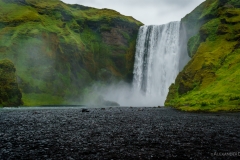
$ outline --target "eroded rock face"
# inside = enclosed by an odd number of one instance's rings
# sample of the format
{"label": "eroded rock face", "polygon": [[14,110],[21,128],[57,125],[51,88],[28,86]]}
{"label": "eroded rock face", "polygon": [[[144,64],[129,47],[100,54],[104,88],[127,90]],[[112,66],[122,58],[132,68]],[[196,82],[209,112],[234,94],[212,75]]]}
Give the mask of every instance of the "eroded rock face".
{"label": "eroded rock face", "polygon": [[7,60],[1,60],[0,63],[0,105],[3,106],[18,106],[23,104],[22,99],[21,101],[22,95],[22,94],[18,86],[15,73],[16,70],[13,63],[11,61]]}
{"label": "eroded rock face", "polygon": [[127,40],[119,33],[119,29],[117,28],[113,28],[109,31],[111,32],[102,32],[103,39],[106,44],[113,45],[127,45]]}
{"label": "eroded rock face", "polygon": [[[111,28],[103,30],[101,30],[101,35],[104,42],[105,43],[108,45],[115,46],[120,46],[128,48],[129,42],[131,37],[134,37],[138,32],[138,28],[136,24],[132,23],[127,23],[119,19],[113,19],[111,24]],[[120,53],[124,54],[124,51],[118,51],[115,53]]]}

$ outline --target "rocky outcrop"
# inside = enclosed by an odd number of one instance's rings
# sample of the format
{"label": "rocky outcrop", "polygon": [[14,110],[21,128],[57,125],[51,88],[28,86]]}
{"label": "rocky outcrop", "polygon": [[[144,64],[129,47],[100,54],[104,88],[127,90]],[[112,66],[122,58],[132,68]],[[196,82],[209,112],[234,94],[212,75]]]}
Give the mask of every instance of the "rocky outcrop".
{"label": "rocky outcrop", "polygon": [[240,75],[239,41],[240,27],[239,23],[240,11],[240,2],[231,0],[222,1],[218,0],[207,0],[186,17],[182,19],[182,23],[188,27],[187,32],[188,40],[188,53],[192,58],[185,68],[179,74],[174,84],[171,85],[165,105],[191,111],[200,110],[208,111],[229,110],[240,110],[240,83],[239,79]]}
{"label": "rocky outcrop", "polygon": [[13,63],[11,61],[7,60],[1,60],[0,63],[0,106],[8,106],[12,107],[15,106],[19,106],[23,104],[22,99],[21,101],[22,95],[22,94],[18,86],[18,85],[15,72],[16,70]]}

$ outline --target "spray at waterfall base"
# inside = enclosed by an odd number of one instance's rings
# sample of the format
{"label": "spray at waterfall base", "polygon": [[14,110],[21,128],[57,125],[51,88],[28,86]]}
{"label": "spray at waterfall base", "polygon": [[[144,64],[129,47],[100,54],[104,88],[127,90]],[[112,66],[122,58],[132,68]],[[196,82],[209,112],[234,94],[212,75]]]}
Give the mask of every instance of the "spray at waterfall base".
{"label": "spray at waterfall base", "polygon": [[180,31],[180,22],[171,22],[164,25],[156,25],[142,26],[139,30],[137,41],[135,57],[134,69],[133,74],[134,74],[133,83],[129,84],[122,82],[116,84],[108,85],[104,87],[99,87],[98,85],[94,85],[92,88],[93,93],[100,95],[106,100],[112,101],[116,102],[122,106],[163,106],[167,96],[169,90],[169,86],[173,83],[181,68],[179,67],[180,55],[181,46],[179,45]]}

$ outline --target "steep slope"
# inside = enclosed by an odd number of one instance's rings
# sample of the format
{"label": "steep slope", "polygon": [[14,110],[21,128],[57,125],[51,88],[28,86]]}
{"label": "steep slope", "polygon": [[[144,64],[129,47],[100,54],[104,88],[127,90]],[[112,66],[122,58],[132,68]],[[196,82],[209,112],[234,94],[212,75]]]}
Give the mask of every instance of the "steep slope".
{"label": "steep slope", "polygon": [[234,110],[240,110],[240,1],[232,0],[207,0],[186,17],[182,19],[182,25],[186,27],[187,35],[189,39],[188,44],[188,51],[192,59],[178,76],[174,84],[172,84],[165,104],[167,106],[173,106],[183,110],[194,111],[201,110],[205,111]]}
{"label": "steep slope", "polygon": [[0,59],[9,58],[16,65],[19,85],[23,93],[23,100],[25,105],[39,105],[73,103],[78,103],[83,99],[82,95],[86,92],[85,87],[96,81],[113,82],[111,81],[122,79],[127,81],[131,81],[134,60],[135,46],[138,29],[143,24],[130,17],[124,16],[115,11],[107,9],[100,9],[91,8],[79,5],[69,5],[57,0],[46,1],[42,0],[0,0]]}
{"label": "steep slope", "polygon": [[8,60],[5,59],[0,61],[0,107],[3,106],[18,106],[22,105],[22,99],[21,101],[22,95],[22,94],[19,88],[18,87],[16,76],[15,72],[16,70],[12,62]]}

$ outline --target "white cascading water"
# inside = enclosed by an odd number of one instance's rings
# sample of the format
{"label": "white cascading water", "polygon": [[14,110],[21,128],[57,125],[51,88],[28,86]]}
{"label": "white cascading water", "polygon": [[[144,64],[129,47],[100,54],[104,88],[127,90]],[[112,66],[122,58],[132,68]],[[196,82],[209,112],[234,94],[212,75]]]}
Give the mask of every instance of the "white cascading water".
{"label": "white cascading water", "polygon": [[163,105],[169,90],[169,86],[174,82],[176,77],[179,72],[179,38],[180,22],[171,22],[164,25],[158,25],[142,26],[139,31],[137,42],[135,59],[134,70],[134,75],[133,86],[135,91],[141,92],[145,95],[145,99],[148,99],[155,103],[154,105]]}
{"label": "white cascading water", "polygon": [[180,49],[179,44],[180,22],[171,22],[164,25],[156,25],[142,26],[139,31],[136,48],[135,60],[134,69],[134,77],[132,86],[122,83],[124,84],[111,85],[106,88],[102,89],[98,89],[103,96],[105,100],[113,101],[118,103],[122,106],[163,106],[171,84],[174,83],[176,77],[179,72],[179,67]]}

